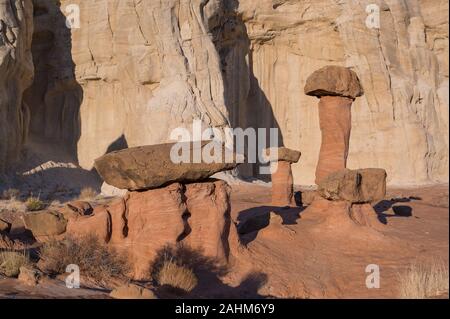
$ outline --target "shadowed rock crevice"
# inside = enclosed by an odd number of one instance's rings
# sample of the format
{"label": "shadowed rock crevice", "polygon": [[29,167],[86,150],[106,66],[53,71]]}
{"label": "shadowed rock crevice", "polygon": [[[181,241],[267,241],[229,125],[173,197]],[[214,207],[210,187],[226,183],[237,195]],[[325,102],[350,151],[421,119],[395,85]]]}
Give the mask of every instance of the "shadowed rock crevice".
{"label": "shadowed rock crevice", "polygon": [[34,0],[34,28],[33,39],[31,48],[35,70],[34,83],[24,92],[24,102],[30,107],[30,134],[35,137],[43,138],[55,147],[66,149],[77,159],[77,143],[81,135],[80,110],[83,99],[83,89],[76,79],[75,66],[72,55],[72,30],[66,27],[66,18],[62,11],[60,1],[46,0]]}

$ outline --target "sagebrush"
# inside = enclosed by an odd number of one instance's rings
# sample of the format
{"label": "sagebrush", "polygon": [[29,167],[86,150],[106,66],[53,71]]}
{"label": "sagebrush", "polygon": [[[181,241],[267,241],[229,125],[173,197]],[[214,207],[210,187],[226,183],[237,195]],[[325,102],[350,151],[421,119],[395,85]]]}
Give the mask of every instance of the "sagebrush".
{"label": "sagebrush", "polygon": [[449,278],[448,265],[442,261],[438,260],[436,260],[426,263],[420,262],[412,264],[405,272],[399,274],[400,288],[400,298],[417,299],[429,298],[438,296],[448,292],[449,288]]}
{"label": "sagebrush", "polygon": [[165,286],[171,286],[170,287],[182,290],[186,292],[190,292],[197,286],[198,280],[195,274],[192,269],[178,262],[174,258],[167,256],[161,263],[160,267],[155,273],[155,279],[159,286]]}
{"label": "sagebrush", "polygon": [[66,272],[66,266],[73,264],[78,265],[82,276],[107,287],[112,278],[121,279],[125,278],[128,273],[130,268],[126,256],[115,251],[105,245],[101,244],[96,236],[84,236],[79,238],[67,238],[61,241],[54,240],[44,244],[40,249],[39,256],[40,257],[39,266],[43,272],[53,275],[62,274]]}
{"label": "sagebrush", "polygon": [[8,277],[18,277],[21,267],[29,265],[31,262],[28,253],[24,252],[20,252],[7,250],[0,250],[0,273]]}

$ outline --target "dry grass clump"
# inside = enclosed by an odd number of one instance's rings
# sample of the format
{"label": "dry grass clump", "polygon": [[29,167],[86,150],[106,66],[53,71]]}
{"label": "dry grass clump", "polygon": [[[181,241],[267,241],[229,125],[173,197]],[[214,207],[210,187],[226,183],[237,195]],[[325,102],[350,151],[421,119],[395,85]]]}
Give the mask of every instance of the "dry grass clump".
{"label": "dry grass clump", "polygon": [[79,238],[67,238],[62,241],[51,241],[45,244],[41,247],[39,255],[40,257],[39,266],[42,271],[52,275],[62,274],[66,272],[66,266],[73,264],[79,266],[80,270],[82,276],[93,281],[98,284],[106,286],[110,283],[112,279],[123,279],[130,270],[126,257],[116,252],[98,241],[97,237],[91,235]]}
{"label": "dry grass clump", "polygon": [[41,201],[39,197],[35,197],[31,196],[26,200],[25,205],[28,211],[39,211],[44,209],[45,207],[45,205],[43,201]]}
{"label": "dry grass clump", "polygon": [[20,191],[17,189],[9,188],[11,189],[4,190],[2,194],[1,198],[5,200],[14,200],[19,198],[20,196]]}
{"label": "dry grass clump", "polygon": [[421,299],[425,298],[436,297],[445,293],[448,293],[449,287],[449,277],[448,266],[442,261],[438,261],[434,261],[429,263],[415,263],[410,266],[407,271],[399,275],[400,285],[400,295],[402,298],[413,299]]}
{"label": "dry grass clump", "polygon": [[0,273],[8,277],[17,277],[20,272],[20,267],[28,265],[31,263],[28,253],[24,252],[20,252],[5,250],[0,250]]}
{"label": "dry grass clump", "polygon": [[96,198],[98,194],[93,188],[89,187],[86,187],[82,189],[79,196],[79,200],[87,201],[92,200]]}
{"label": "dry grass clump", "polygon": [[192,269],[178,262],[172,257],[167,254],[161,262],[160,268],[157,270],[154,276],[157,283],[161,286],[169,286],[173,288],[180,289],[186,292],[190,292],[197,286],[198,280]]}

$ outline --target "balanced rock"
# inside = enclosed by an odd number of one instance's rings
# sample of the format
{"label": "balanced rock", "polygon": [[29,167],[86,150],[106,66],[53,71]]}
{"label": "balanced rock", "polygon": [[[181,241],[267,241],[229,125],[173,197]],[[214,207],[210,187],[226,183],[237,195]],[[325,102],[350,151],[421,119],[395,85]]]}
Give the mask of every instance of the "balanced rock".
{"label": "balanced rock", "polygon": [[291,163],[296,163],[299,161],[301,154],[299,151],[292,150],[285,147],[281,147],[279,148],[270,148],[265,150],[263,154],[266,160],[270,162],[271,168],[272,192],[272,205],[277,206],[289,206],[294,204],[293,197],[294,193],[293,184],[293,179]]}
{"label": "balanced rock", "polygon": [[320,184],[321,180],[330,174],[346,168],[349,149],[349,145],[351,129],[351,107],[355,98],[362,95],[363,91],[358,78],[356,74],[347,68],[336,66],[327,66],[313,73],[307,80],[305,87],[305,94],[320,98],[319,107],[319,117],[322,140],[318,162],[316,170],[316,184]]}
{"label": "balanced rock", "polygon": [[316,71],[308,77],[304,90],[306,95],[319,97],[328,96],[336,96],[345,97],[353,99],[362,96],[364,92],[356,73],[348,68],[334,65],[326,66]]}
{"label": "balanced rock", "polygon": [[113,152],[105,155],[95,161],[95,167],[105,182],[120,189],[138,190],[154,189],[175,182],[194,182],[208,178],[218,172],[232,169],[237,166],[236,155],[222,144],[215,142],[182,142],[139,147]]}
{"label": "balanced rock", "polygon": [[331,174],[321,181],[318,186],[318,193],[325,199],[336,201],[347,201],[353,203],[371,203],[384,199],[386,192],[386,179],[387,175],[384,169],[369,168],[367,169],[354,170],[346,169]]}
{"label": "balanced rock", "polygon": [[61,213],[47,210],[48,211],[42,211],[25,214],[23,218],[26,229],[30,230],[35,237],[48,236],[54,236],[58,235],[63,234],[66,230],[67,221]]}

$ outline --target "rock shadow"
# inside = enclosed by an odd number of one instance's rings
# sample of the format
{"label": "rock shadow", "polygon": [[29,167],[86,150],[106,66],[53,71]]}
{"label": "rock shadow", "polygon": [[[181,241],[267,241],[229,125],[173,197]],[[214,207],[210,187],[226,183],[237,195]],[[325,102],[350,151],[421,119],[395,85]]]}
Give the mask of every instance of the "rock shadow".
{"label": "rock shadow", "polygon": [[193,290],[188,292],[167,285],[159,287],[156,281],[154,283],[157,287],[155,293],[159,298],[168,299],[208,299],[215,298],[238,299],[260,299],[265,298],[258,294],[258,290],[267,282],[267,275],[260,273],[251,274],[242,280],[240,284],[236,287],[232,287],[222,282],[221,278],[230,272],[230,269],[213,258],[205,256],[200,250],[195,250],[181,244],[176,246],[167,246],[158,252],[154,262],[151,267],[152,278],[157,278],[157,274],[165,262],[169,260],[193,270],[198,280],[197,284]]}
{"label": "rock shadow", "polygon": [[[278,122],[274,113],[273,107],[262,88],[259,80],[255,75],[253,67],[253,48],[249,38],[246,26],[238,12],[239,0],[224,1],[222,15],[219,24],[216,17],[210,21],[210,28],[212,29],[213,41],[219,54],[221,61],[222,76],[224,84],[224,99],[229,115],[231,128],[240,128],[244,130],[248,128],[258,129],[266,129],[264,145],[268,146],[270,142],[270,128],[278,129],[278,137],[277,141],[279,146],[284,146],[283,136]],[[257,155],[257,162],[244,164],[237,168],[240,176],[244,177],[254,177],[266,181],[270,181],[270,174],[261,174],[260,167],[268,165],[260,162]],[[249,147],[248,139],[245,146],[246,154]]]}
{"label": "rock shadow", "polygon": [[33,83],[24,93],[23,100],[25,106],[29,109],[30,119],[27,142],[21,161],[12,168],[13,173],[8,176],[10,187],[15,187],[25,194],[41,195],[44,199],[52,195],[56,199],[66,200],[77,196],[82,187],[91,187],[99,191],[101,185],[97,175],[78,167],[77,146],[81,133],[80,109],[83,99],[83,89],[76,79],[75,66],[72,55],[72,30],[66,26],[66,17],[62,11],[60,0],[33,0],[33,16],[34,28],[31,51],[35,68],[35,75]]}
{"label": "rock shadow", "polygon": [[[380,222],[386,225],[389,218],[402,217],[413,217],[413,210],[411,206],[405,205],[395,205],[401,203],[406,203],[411,202],[414,200],[422,200],[418,197],[408,197],[406,198],[394,198],[390,200],[383,200],[378,203],[374,206],[374,209],[377,214],[378,218]],[[387,213],[387,212],[392,209],[393,214]]]}
{"label": "rock shadow", "polygon": [[296,225],[298,220],[301,218],[301,213],[306,207],[287,207],[265,206],[260,206],[241,211],[238,215],[237,220],[238,221],[237,229],[240,239],[240,241],[243,245],[247,245],[256,239],[259,231],[269,226],[270,224],[270,213],[272,212],[281,217],[283,221],[282,225]]}
{"label": "rock shadow", "polygon": [[80,109],[83,99],[83,89],[77,81],[75,73],[75,65],[72,55],[72,30],[66,26],[66,18],[62,10],[60,0],[33,0],[34,9],[33,18],[35,27],[32,42],[32,53],[35,70],[34,83],[24,92],[24,103],[30,108],[30,124],[29,135],[43,138],[50,144],[56,148],[63,148],[70,152],[76,160],[77,154],[77,143],[81,135]]}

